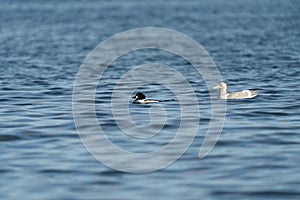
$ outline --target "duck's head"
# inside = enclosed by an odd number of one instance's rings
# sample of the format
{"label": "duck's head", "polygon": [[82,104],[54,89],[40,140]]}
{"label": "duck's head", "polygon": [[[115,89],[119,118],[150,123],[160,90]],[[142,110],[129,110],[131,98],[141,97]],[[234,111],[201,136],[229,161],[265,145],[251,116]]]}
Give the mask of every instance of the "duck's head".
{"label": "duck's head", "polygon": [[133,101],[142,100],[146,99],[146,97],[143,93],[139,92],[135,94],[135,96],[131,97],[135,100]]}
{"label": "duck's head", "polygon": [[225,82],[221,82],[217,85],[215,87],[214,85],[212,89],[216,89],[227,88],[227,84]]}

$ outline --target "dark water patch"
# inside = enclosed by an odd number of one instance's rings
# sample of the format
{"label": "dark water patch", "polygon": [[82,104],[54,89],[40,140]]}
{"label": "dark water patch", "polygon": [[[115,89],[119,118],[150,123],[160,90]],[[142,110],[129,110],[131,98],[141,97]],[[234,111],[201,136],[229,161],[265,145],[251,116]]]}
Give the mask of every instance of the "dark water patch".
{"label": "dark water patch", "polygon": [[2,86],[1,90],[6,91],[14,91],[15,89],[16,88],[3,87]]}
{"label": "dark water patch", "polygon": [[4,173],[2,174],[6,173],[10,173],[14,172],[14,170],[8,169],[0,169],[0,173]]}
{"label": "dark water patch", "polygon": [[20,136],[12,135],[0,135],[0,142],[13,141],[15,141],[21,139],[21,137]]}
{"label": "dark water patch", "polygon": [[100,180],[96,181],[92,181],[87,184],[96,185],[117,185],[120,183],[118,181],[104,180]]}
{"label": "dark water patch", "polygon": [[231,140],[219,140],[217,143],[218,146],[229,146],[236,145],[240,142],[239,141]]}
{"label": "dark water patch", "polygon": [[38,171],[39,173],[46,174],[53,174],[57,175],[62,174],[72,174],[77,173],[79,172],[75,170],[65,169],[42,169]]}
{"label": "dark water patch", "polygon": [[237,196],[246,197],[244,196],[256,197],[273,198],[282,198],[293,197],[297,197],[300,193],[296,191],[280,190],[282,191],[272,190],[264,190],[266,191],[248,192],[244,191],[246,192],[241,191],[241,192],[223,191],[217,191],[213,192],[213,196],[214,195],[220,196],[219,195],[223,196],[224,195]]}
{"label": "dark water patch", "polygon": [[281,139],[269,138],[269,137],[265,139],[255,139],[254,141],[257,143],[262,143],[268,145],[266,144],[277,145],[299,145],[300,143],[300,141],[290,141],[285,139]]}
{"label": "dark water patch", "polygon": [[126,174],[127,173],[125,173],[111,169],[107,169],[109,170],[106,170],[102,172],[99,173],[99,175],[110,176],[122,176]]}

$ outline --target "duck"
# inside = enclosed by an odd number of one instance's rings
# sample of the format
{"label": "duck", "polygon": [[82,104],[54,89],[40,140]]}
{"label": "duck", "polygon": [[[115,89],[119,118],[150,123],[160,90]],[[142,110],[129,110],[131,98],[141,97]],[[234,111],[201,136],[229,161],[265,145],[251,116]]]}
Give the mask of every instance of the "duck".
{"label": "duck", "polygon": [[142,92],[138,92],[134,95],[136,96],[131,97],[134,99],[132,103],[136,103],[145,104],[150,103],[161,102],[158,100],[150,99],[146,99],[145,93],[144,95]]}
{"label": "duck", "polygon": [[212,88],[213,89],[219,89],[219,99],[223,100],[230,99],[244,99],[253,98],[258,95],[258,92],[254,90],[245,90],[237,92],[227,93],[227,84],[224,82],[220,82],[220,83]]}

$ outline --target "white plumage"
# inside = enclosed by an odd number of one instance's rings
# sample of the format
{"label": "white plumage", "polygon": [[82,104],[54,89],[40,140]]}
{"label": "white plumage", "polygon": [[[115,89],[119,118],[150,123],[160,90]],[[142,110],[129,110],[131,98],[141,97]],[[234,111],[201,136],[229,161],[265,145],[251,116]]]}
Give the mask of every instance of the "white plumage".
{"label": "white plumage", "polygon": [[213,87],[213,89],[219,89],[219,99],[241,99],[252,98],[258,95],[257,91],[251,90],[245,90],[238,92],[227,93],[227,84],[223,82],[220,82],[219,84]]}

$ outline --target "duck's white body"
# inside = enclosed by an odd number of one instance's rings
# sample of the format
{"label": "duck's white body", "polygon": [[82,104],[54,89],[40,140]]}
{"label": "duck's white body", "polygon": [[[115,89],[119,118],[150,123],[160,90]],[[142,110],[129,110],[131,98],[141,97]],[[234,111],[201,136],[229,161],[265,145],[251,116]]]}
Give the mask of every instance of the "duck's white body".
{"label": "duck's white body", "polygon": [[223,82],[222,82],[212,88],[215,89],[219,89],[219,99],[224,99],[222,100],[231,99],[242,99],[253,98],[258,95],[257,91],[244,90],[239,92],[237,92],[227,93],[227,84]]}
{"label": "duck's white body", "polygon": [[136,99],[138,100],[134,100],[133,103],[137,103],[142,104],[152,103],[159,102],[159,100],[149,100],[151,99],[147,100],[149,99],[144,99],[140,100]]}

